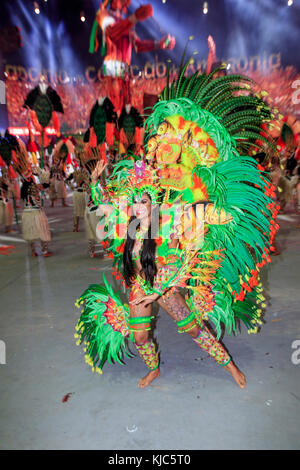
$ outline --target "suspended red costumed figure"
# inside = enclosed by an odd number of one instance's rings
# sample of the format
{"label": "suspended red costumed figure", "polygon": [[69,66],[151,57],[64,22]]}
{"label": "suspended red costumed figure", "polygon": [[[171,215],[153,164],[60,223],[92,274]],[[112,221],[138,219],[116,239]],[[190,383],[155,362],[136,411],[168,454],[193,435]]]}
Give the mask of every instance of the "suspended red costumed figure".
{"label": "suspended red costumed figure", "polygon": [[101,4],[99,9],[96,14],[96,18],[94,22],[90,40],[90,47],[89,52],[94,53],[99,49],[98,33],[102,31],[102,40],[101,53],[104,57],[103,66],[103,73],[105,77],[111,77],[115,79],[111,84],[111,94],[110,98],[113,102],[118,113],[120,115],[123,106],[130,103],[130,98],[129,83],[132,48],[138,53],[145,52],[150,52],[161,49],[173,49],[175,45],[175,37],[167,35],[157,41],[149,40],[141,40],[137,35],[135,31],[135,25],[153,16],[153,9],[151,4],[143,5],[138,8],[135,12],[126,18],[122,18],[124,13],[125,15],[130,4],[130,0],[105,0]]}

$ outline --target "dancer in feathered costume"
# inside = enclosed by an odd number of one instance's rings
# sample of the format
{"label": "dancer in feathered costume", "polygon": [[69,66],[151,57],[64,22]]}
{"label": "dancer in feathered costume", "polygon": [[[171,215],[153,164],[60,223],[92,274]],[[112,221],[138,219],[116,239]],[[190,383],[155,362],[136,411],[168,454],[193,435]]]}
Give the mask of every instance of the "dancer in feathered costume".
{"label": "dancer in feathered costume", "polygon": [[17,202],[20,198],[20,191],[18,179],[18,176],[13,167],[17,160],[16,152],[21,147],[26,148],[22,140],[11,135],[6,131],[4,137],[0,137],[0,167],[2,175],[1,182],[1,193],[0,200],[1,198],[0,223],[6,224],[6,232],[13,232],[12,227],[15,215],[16,222],[18,225]]}
{"label": "dancer in feathered costume", "polygon": [[50,185],[49,194],[51,202],[51,207],[53,207],[56,199],[61,199],[62,203],[62,206],[66,207],[69,205],[66,203],[67,193],[65,183],[67,178],[66,169],[66,165],[67,159],[69,154],[74,154],[75,150],[72,141],[68,138],[62,138],[56,143],[53,154],[53,163],[50,170]]}
{"label": "dancer in feathered costume", "polygon": [[5,232],[8,233],[12,232],[12,227],[14,219],[13,206],[11,195],[13,187],[8,177],[6,168],[2,166],[1,170],[0,183],[0,226],[5,224]]}
{"label": "dancer in feathered costume", "polygon": [[78,233],[79,229],[79,224],[80,218],[84,218],[87,201],[87,191],[90,185],[90,180],[89,175],[86,169],[84,168],[82,160],[83,152],[83,143],[78,143],[75,148],[75,161],[73,161],[74,165],[76,164],[75,169],[73,166],[73,171],[70,175],[66,180],[66,181],[69,186],[73,191],[73,218],[74,226],[73,231]]}
{"label": "dancer in feathered costume", "polygon": [[[91,176],[98,162],[102,162],[103,168],[104,168],[106,164],[102,157],[101,148],[97,147],[92,147],[87,143],[86,143],[83,151],[78,156],[81,163],[81,175],[85,190],[85,202],[84,219],[85,235],[88,242],[88,253],[91,258],[95,258],[95,246],[99,241],[96,234],[97,225],[101,217],[97,212],[98,206],[93,200],[91,193]],[[104,250],[101,244],[100,246],[101,256],[104,254]],[[87,136],[84,137],[87,141]]]}
{"label": "dancer in feathered costume", "polygon": [[[104,286],[91,285],[78,300],[84,307],[77,325],[79,343],[84,342],[87,362],[100,373],[106,360],[122,362],[123,358],[129,355],[126,339],[132,340],[149,370],[147,375],[138,383],[141,388],[145,387],[160,375],[158,353],[149,335],[151,327],[151,305],[155,300],[176,322],[180,333],[188,333],[194,341],[230,373],[241,388],[245,387],[246,379],[219,341],[222,324],[228,333],[236,333],[240,322],[244,323],[250,332],[256,332],[261,322],[261,314],[265,304],[258,272],[270,259],[274,235],[278,229],[275,219],[279,207],[273,202],[274,188],[253,157],[248,156],[249,149],[260,145],[259,141],[271,146],[276,151],[274,144],[265,135],[261,135],[261,123],[270,119],[270,111],[261,99],[251,93],[251,80],[236,74],[212,80],[212,75],[193,75],[190,79],[184,76],[188,63],[181,67],[178,79],[165,89],[158,104],[146,122],[147,161],[125,161],[117,165],[105,188],[97,186],[97,179],[104,167],[99,164],[93,174],[92,195],[97,204],[102,204],[107,216],[106,225],[98,228],[106,238],[107,249],[113,258],[113,274],[130,288],[129,307],[123,304],[104,278]],[[157,234],[153,233],[156,207],[158,203],[162,204]],[[217,339],[204,322],[209,320],[215,327]],[[189,291],[185,298],[178,291],[182,286]]]}
{"label": "dancer in feathered costume", "polygon": [[40,240],[41,244],[42,255],[45,257],[50,257],[53,253],[48,250],[49,243],[51,240],[51,235],[47,217],[42,207],[41,193],[48,184],[41,184],[38,177],[38,173],[34,174],[34,169],[31,165],[25,146],[16,150],[16,155],[15,168],[21,176],[23,183],[21,189],[21,199],[23,199],[24,207],[22,214],[22,233],[23,239],[29,243],[32,256],[37,256],[36,247],[36,242]]}

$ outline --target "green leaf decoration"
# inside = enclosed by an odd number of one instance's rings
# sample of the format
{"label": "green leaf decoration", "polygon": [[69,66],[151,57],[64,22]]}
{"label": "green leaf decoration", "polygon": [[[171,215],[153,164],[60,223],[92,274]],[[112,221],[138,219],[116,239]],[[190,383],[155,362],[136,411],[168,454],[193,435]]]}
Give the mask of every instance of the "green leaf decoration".
{"label": "green leaf decoration", "polygon": [[47,95],[43,94],[44,95],[38,95],[34,103],[33,109],[35,110],[39,123],[43,128],[47,127],[52,117],[52,113],[53,109],[52,105]]}
{"label": "green leaf decoration", "polygon": [[97,144],[102,144],[105,140],[106,126],[107,118],[106,113],[104,107],[100,106],[99,105],[95,113],[94,120],[94,127],[95,133],[97,137]]}

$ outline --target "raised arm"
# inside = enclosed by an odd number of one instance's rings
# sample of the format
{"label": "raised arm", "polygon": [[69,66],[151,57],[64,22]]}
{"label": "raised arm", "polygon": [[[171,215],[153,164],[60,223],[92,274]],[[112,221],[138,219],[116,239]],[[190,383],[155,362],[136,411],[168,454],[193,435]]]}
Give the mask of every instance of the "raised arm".
{"label": "raised arm", "polygon": [[137,53],[146,52],[152,52],[152,51],[161,49],[162,50],[172,50],[175,46],[176,41],[174,37],[170,35],[166,35],[168,36],[165,36],[161,39],[157,41],[151,40],[142,40],[140,39],[136,36],[134,40],[134,46],[135,50]]}
{"label": "raised arm", "polygon": [[99,185],[99,178],[108,164],[103,161],[105,160],[99,160],[96,165],[96,166],[91,175],[91,196],[95,204],[98,205],[103,203],[103,199],[105,195],[102,186]]}
{"label": "raised arm", "polygon": [[128,18],[120,20],[112,24],[109,24],[108,17],[102,17],[100,25],[102,29],[109,38],[113,42],[117,41],[123,36],[128,34],[130,30],[134,27],[137,22],[141,22],[154,15],[153,14],[153,9],[151,4],[141,5],[132,15],[131,14]]}
{"label": "raised arm", "polygon": [[211,72],[212,64],[217,61],[216,54],[216,48],[215,43],[212,36],[208,36],[208,45],[209,51],[208,56],[206,73],[207,75]]}

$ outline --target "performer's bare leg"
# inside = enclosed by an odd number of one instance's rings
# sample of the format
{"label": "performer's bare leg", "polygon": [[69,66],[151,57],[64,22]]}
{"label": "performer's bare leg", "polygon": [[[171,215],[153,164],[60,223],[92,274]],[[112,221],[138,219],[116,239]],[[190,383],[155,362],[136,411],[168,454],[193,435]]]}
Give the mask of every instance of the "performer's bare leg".
{"label": "performer's bare leg", "polygon": [[79,230],[79,218],[78,216],[74,216],[74,225],[73,232],[78,232]]}
{"label": "performer's bare leg", "polygon": [[[155,370],[151,370],[143,377],[139,380],[138,385],[139,388],[145,388],[151,384],[153,380],[159,377],[160,375],[160,369],[158,366]],[[149,336],[147,331],[144,332],[134,333],[135,343],[136,343],[136,347],[139,348],[143,347],[143,345],[151,346],[153,343],[153,341],[151,345],[148,345],[149,341]]]}
{"label": "performer's bare leg", "polygon": [[[130,318],[134,319],[138,317],[149,317],[149,323],[142,323],[138,324],[138,329],[141,331],[134,331],[135,345],[141,358],[145,363],[149,370],[149,373],[139,380],[138,385],[139,388],[145,388],[151,384],[153,380],[160,376],[160,372],[157,352],[153,341],[149,340],[149,336],[148,332],[145,328],[149,327],[152,308],[151,305],[146,306],[138,305],[130,305]],[[142,291],[133,293],[132,294],[132,289],[129,301],[144,295]]]}
{"label": "performer's bare leg", "polygon": [[94,258],[95,256],[95,244],[94,240],[89,240],[88,243],[88,250],[90,258]]}
{"label": "performer's bare leg", "polygon": [[37,255],[36,251],[35,250],[35,243],[33,242],[30,243],[31,255],[34,257],[38,256]]}
{"label": "performer's bare leg", "polygon": [[[246,384],[246,379],[244,374],[239,370],[230,357],[223,346],[221,344],[212,334],[206,326],[196,325],[187,332],[201,348],[207,352],[221,364],[224,359],[224,369],[230,373],[237,384],[241,388],[245,388]],[[183,297],[177,292],[173,291],[164,295],[157,300],[159,304],[177,323],[187,318],[191,313]],[[228,356],[230,362],[226,364]]]}
{"label": "performer's bare leg", "polygon": [[42,254],[45,258],[46,257],[52,256],[53,253],[48,251],[48,242],[43,241],[41,242],[42,250]]}

